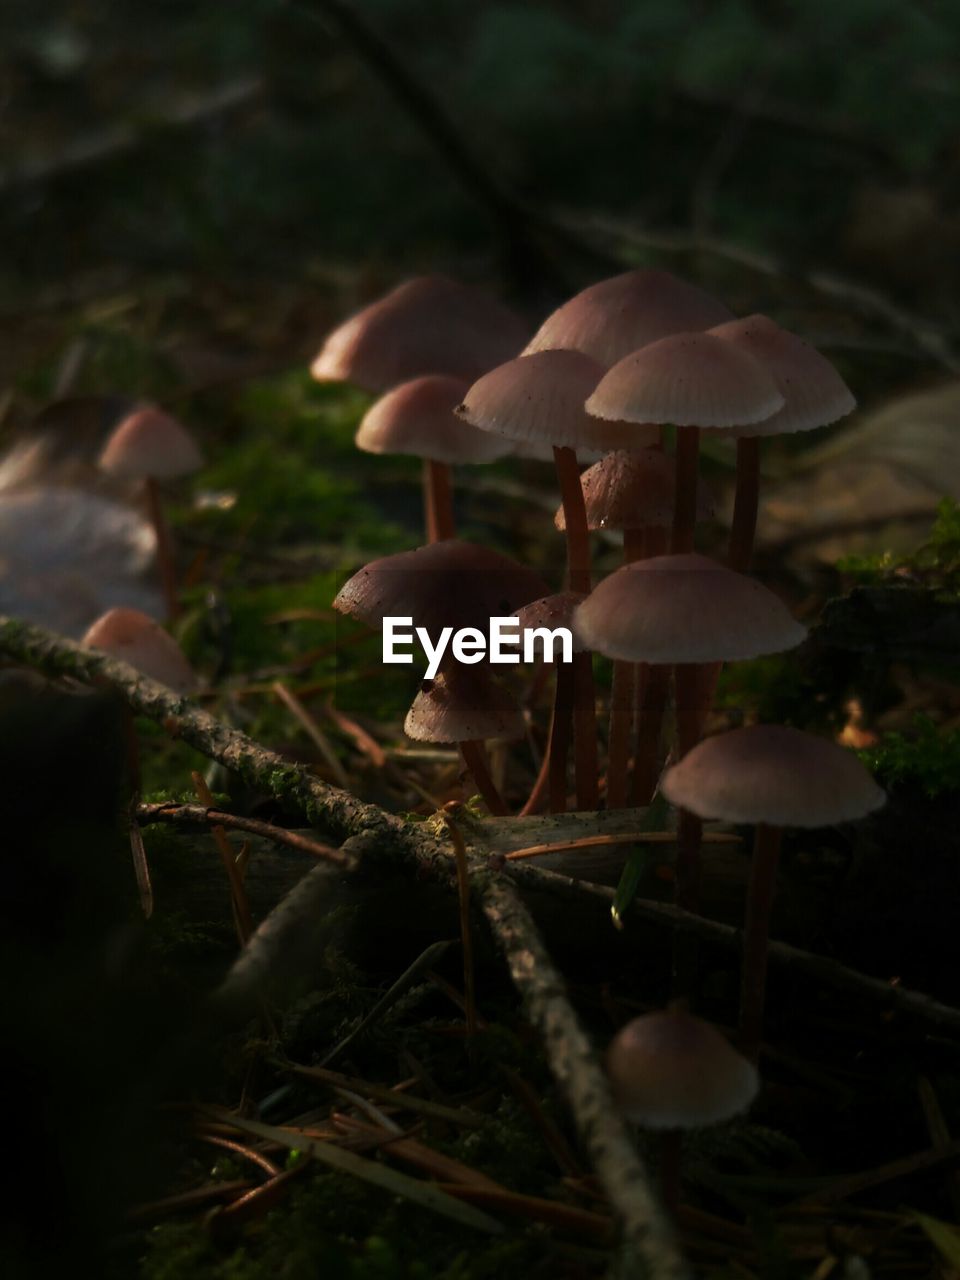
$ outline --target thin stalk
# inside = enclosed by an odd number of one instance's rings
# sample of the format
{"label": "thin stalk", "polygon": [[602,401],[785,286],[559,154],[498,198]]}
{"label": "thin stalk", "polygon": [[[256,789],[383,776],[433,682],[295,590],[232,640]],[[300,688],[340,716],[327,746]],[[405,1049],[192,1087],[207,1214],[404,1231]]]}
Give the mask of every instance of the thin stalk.
{"label": "thin stalk", "polygon": [[591,589],[591,562],[589,538],[580,474],[575,449],[555,446],[553,451],[558,482],[564,514],[567,552],[569,589],[575,592],[589,593]]}
{"label": "thin stalk", "polygon": [[[606,805],[608,809],[626,807],[628,799],[630,751],[635,709],[638,668],[636,664],[619,660],[614,662],[613,672],[608,739],[608,758],[606,788]],[[627,564],[643,558],[646,552],[645,531],[641,528],[624,530],[623,563]]]}
{"label": "thin stalk", "polygon": [[748,572],[751,566],[758,510],[760,481],[760,438],[755,436],[740,436],[737,441],[737,469],[734,507],[728,552],[728,563],[730,568],[743,573]]}
{"label": "thin stalk", "polygon": [[580,810],[596,810],[599,804],[598,756],[595,690],[591,652],[574,653],[571,668],[574,690],[574,750],[577,805]]}
{"label": "thin stalk", "polygon": [[507,816],[509,811],[494,783],[488,767],[484,750],[481,742],[471,741],[463,741],[458,744],[465,764],[472,776],[477,787],[491,814],[495,816]]}
{"label": "thin stalk", "polygon": [[648,806],[654,795],[660,775],[660,751],[663,721],[667,703],[671,668],[667,666],[642,664],[639,669],[640,677],[638,684],[638,723],[634,771],[634,803],[640,807]]}
{"label": "thin stalk", "polygon": [[172,542],[169,527],[164,515],[158,485],[154,478],[148,477],[145,482],[145,494],[150,519],[155,533],[157,561],[166,607],[167,619],[172,622],[179,616],[180,608],[177,593],[176,573]]}
{"label": "thin stalk", "polygon": [[682,1132],[677,1129],[663,1131],[660,1136],[659,1147],[660,1182],[661,1196],[664,1206],[670,1215],[675,1218],[680,1204],[680,1187]]}
{"label": "thin stalk", "polygon": [[[703,664],[678,664],[674,669],[677,738],[678,754],[681,759],[700,741],[707,710],[703,702],[704,693]],[[679,838],[677,861],[676,903],[685,910],[697,911],[699,903],[700,849],[702,838],[702,823],[698,817],[682,809],[679,818]]]}
{"label": "thin stalk", "polygon": [[547,750],[549,761],[549,795],[550,811],[554,813],[566,812],[567,805],[567,761],[572,733],[575,698],[575,670],[572,665],[561,662],[556,665],[555,703]]}
{"label": "thin stalk", "polygon": [[451,470],[448,464],[425,458],[422,465],[424,509],[427,539],[431,543],[454,538],[456,534],[452,497]]}
{"label": "thin stalk", "polygon": [[468,1036],[476,1036],[478,1025],[475,991],[475,972],[470,915],[470,886],[467,856],[463,838],[454,816],[458,806],[454,803],[445,806],[443,813],[454,851],[456,863],[464,980],[464,1003]]}
{"label": "thin stalk", "polygon": [[779,827],[757,825],[744,925],[739,1030],[741,1052],[753,1062],[758,1058],[761,1040],[769,942],[769,926],[774,896],[782,833]]}
{"label": "thin stalk", "polygon": [[675,554],[692,552],[694,548],[696,519],[700,432],[698,427],[685,426],[677,428],[675,454],[675,483],[674,516],[671,540],[671,551]]}

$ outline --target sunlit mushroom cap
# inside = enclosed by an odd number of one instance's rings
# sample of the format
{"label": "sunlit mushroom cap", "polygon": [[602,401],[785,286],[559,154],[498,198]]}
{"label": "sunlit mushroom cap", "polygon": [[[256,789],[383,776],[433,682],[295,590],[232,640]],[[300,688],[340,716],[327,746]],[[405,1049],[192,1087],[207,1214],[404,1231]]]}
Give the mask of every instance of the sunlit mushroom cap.
{"label": "sunlit mushroom cap", "polygon": [[448,666],[434,680],[425,682],[408,712],[404,726],[405,735],[415,740],[441,743],[520,738],[525,730],[523,715],[516,701],[489,676],[485,667],[457,665]]}
{"label": "sunlit mushroom cap", "polygon": [[852,393],[831,363],[814,347],[796,335],[782,328],[766,316],[755,314],[743,319],[731,321],[712,329],[711,333],[749,353],[771,373],[785,401],[783,407],[769,418],[754,424],[742,434],[765,436],[804,431],[827,425],[850,413],[857,405]]}
{"label": "sunlit mushroom cap", "polygon": [[614,1098],[624,1114],[635,1123],[649,1129],[690,1129],[720,1123],[748,1109],[759,1089],[759,1077],[754,1066],[733,1049],[720,1032],[708,1022],[679,1010],[665,1010],[637,1017],[621,1028],[609,1046],[606,1063]]}
{"label": "sunlit mushroom cap", "polygon": [[404,282],[342,323],[328,337],[311,366],[312,377],[320,381],[348,381],[375,393],[424,374],[444,374],[472,380],[488,369],[519,353],[529,331],[515,312],[481,290],[441,275],[420,277]]}
{"label": "sunlit mushroom cap", "polygon": [[376,454],[408,454],[449,464],[490,462],[510,452],[510,443],[501,437],[478,430],[454,413],[469,386],[465,380],[441,375],[427,375],[404,383],[388,392],[373,404],[362,419],[354,441],[359,449]]}
{"label": "sunlit mushroom cap", "polygon": [[193,438],[177,420],[151,405],[136,410],[121,421],[109,437],[99,459],[100,468],[114,476],[131,479],[167,479],[197,471],[203,464],[203,459]]}
{"label": "sunlit mushroom cap", "polygon": [[638,448],[654,442],[658,437],[657,429],[620,422],[602,422],[587,415],[583,405],[603,375],[603,366],[578,351],[550,350],[511,360],[491,370],[471,386],[457,412],[476,427],[537,447],[554,445],[580,449]]}
{"label": "sunlit mushroom cap", "polygon": [[755,725],[704,739],[665,774],[661,789],[670,802],[705,818],[741,823],[802,827],[817,827],[858,819],[884,805],[886,796],[853,752],[826,739],[788,727],[775,725]]}
{"label": "sunlit mushroom cap", "polygon": [[376,628],[381,625],[385,616],[412,617],[414,626],[424,626],[435,640],[443,626],[487,628],[491,616],[513,617],[520,606],[547,593],[546,585],[536,573],[492,549],[457,540],[446,540],[414,550],[376,559],[352,576],[343,586],[334,601],[334,608]]}
{"label": "sunlit mushroom cap", "polygon": [[671,334],[709,329],[731,318],[731,313],[723,304],[701,289],[661,270],[641,269],[627,272],[591,285],[566,302],[546,319],[528,345],[524,354],[557,348],[578,350],[592,357],[608,368],[631,352]]}
{"label": "sunlit mushroom cap", "polygon": [[[581,652],[586,647],[579,641],[573,626],[573,614],[585,597],[581,592],[560,592],[540,598],[518,609],[516,615],[520,625],[520,641],[522,653],[525,635],[536,630],[545,629],[552,632],[560,628],[568,628],[572,634],[572,652]],[[562,644],[556,640],[551,643],[549,651],[555,662],[562,658]],[[544,639],[538,636],[535,640],[535,651],[538,658],[544,653]]]}
{"label": "sunlit mushroom cap", "polygon": [[806,630],[796,622],[776,595],[759,582],[700,555],[691,553],[648,558],[620,567],[597,586],[575,612],[575,630],[587,647],[613,659],[654,664],[683,664],[741,660],[793,648],[805,638]]}
{"label": "sunlit mushroom cap", "polygon": [[757,360],[734,344],[708,333],[682,333],[656,341],[626,356],[607,373],[586,402],[587,412],[599,418],[697,427],[731,427],[755,423],[770,417],[785,404],[772,376]]}
{"label": "sunlit mushroom cap", "polygon": [[[581,478],[588,528],[593,529],[634,530],[650,526],[670,527],[673,517],[675,486],[675,466],[673,458],[659,450],[645,449],[637,451],[618,450],[610,453],[583,472]],[[697,521],[710,519],[714,513],[714,502],[702,478],[697,487]],[[562,531],[566,529],[565,513],[562,505],[555,514],[555,527]]]}
{"label": "sunlit mushroom cap", "polygon": [[115,658],[127,663],[146,676],[181,694],[192,692],[197,686],[196,676],[178,644],[153,618],[133,608],[116,607],[104,614],[89,627],[81,642],[86,647],[100,650]]}

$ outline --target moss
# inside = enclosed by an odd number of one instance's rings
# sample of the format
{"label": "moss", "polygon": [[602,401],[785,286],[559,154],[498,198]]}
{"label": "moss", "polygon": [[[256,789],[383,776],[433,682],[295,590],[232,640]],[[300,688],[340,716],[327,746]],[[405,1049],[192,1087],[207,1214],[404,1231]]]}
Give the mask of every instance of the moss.
{"label": "moss", "polygon": [[873,555],[851,555],[838,561],[838,569],[859,584],[870,585],[888,580],[894,576],[906,577],[936,588],[942,599],[957,599],[960,594],[960,504],[949,498],[943,498],[938,506],[936,518],[928,536],[914,551],[905,555],[895,555],[889,551]]}
{"label": "moss", "polygon": [[912,733],[891,732],[884,734],[877,745],[859,753],[862,759],[886,786],[910,781],[918,782],[930,797],[948,791],[960,791],[960,729],[941,729],[926,716],[918,714],[914,719]]}

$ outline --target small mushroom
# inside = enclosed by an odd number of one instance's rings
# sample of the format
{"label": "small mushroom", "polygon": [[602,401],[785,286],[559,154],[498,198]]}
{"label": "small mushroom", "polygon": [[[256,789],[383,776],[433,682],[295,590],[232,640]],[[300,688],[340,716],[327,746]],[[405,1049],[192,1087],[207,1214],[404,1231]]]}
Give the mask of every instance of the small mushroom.
{"label": "small mushroom", "polygon": [[662,1196],[666,1207],[675,1214],[679,1202],[682,1132],[721,1123],[748,1109],[760,1088],[756,1067],[736,1051],[713,1025],[677,1007],[636,1017],[621,1028],[609,1046],[605,1063],[614,1098],[624,1116],[635,1124],[660,1133],[660,1172]]}
{"label": "small mushroom", "polygon": [[169,529],[163,513],[158,481],[175,478],[198,470],[204,462],[192,435],[175,419],[150,405],[136,410],[121,421],[109,437],[99,459],[101,469],[114,476],[143,482],[150,518],[156,534],[157,556],[169,619],[174,620],[179,612],[174,554]]}
{"label": "small mushroom", "polygon": [[707,738],[664,774],[661,790],[670,802],[701,817],[755,825],[756,831],[744,931],[740,1016],[740,1040],[742,1051],[755,1060],[759,1050],[763,1014],[769,925],[783,827],[815,828],[858,819],[884,805],[886,796],[852,751],[811,734],[784,726],[756,725]]}

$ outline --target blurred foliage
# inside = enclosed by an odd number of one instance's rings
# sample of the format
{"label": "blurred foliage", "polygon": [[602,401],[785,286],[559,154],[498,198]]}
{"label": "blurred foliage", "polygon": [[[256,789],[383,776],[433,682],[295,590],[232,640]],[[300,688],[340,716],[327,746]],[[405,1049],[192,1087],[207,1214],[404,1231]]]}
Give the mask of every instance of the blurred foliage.
{"label": "blurred foliage", "polygon": [[945,729],[938,726],[926,715],[918,714],[914,719],[912,733],[889,732],[882,735],[877,745],[861,752],[861,758],[886,786],[911,781],[918,782],[929,797],[958,789],[960,785],[960,728]]}
{"label": "blurred foliage", "polygon": [[945,497],[938,506],[937,517],[929,535],[913,552],[903,555],[895,555],[889,552],[843,557],[837,564],[838,570],[861,584],[870,585],[897,575],[921,581],[934,589],[943,599],[955,599],[960,591],[960,504]]}

